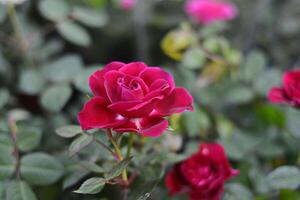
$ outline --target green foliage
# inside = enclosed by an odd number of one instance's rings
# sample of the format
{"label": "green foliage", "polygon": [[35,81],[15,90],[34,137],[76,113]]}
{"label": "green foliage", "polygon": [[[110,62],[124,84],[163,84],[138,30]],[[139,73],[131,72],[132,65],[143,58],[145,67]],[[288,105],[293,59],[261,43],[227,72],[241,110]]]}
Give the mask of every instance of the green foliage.
{"label": "green foliage", "polygon": [[54,157],[44,153],[34,153],[24,156],[21,160],[21,176],[27,181],[31,184],[38,185],[47,185],[55,183],[58,180],[62,177],[64,171],[63,167]]}
{"label": "green foliage", "polygon": [[[185,16],[182,7],[186,1],[158,1],[138,0],[138,6],[131,10],[121,10],[118,0],[37,0],[25,2],[15,6],[16,16],[7,11],[8,6],[0,3],[0,178],[0,199],[14,200],[97,199],[121,199],[122,179],[122,171],[126,170],[131,183],[128,192],[128,199],[154,199],[161,200],[170,199],[164,181],[167,171],[176,163],[197,151],[199,143],[216,141],[222,143],[234,169],[240,169],[240,175],[226,183],[223,200],[267,200],[271,199],[296,200],[300,198],[299,186],[300,174],[299,170],[300,134],[299,110],[286,105],[272,105],[267,100],[268,92],[272,87],[281,85],[283,72],[298,65],[299,40],[299,0],[287,0],[283,3],[278,1],[235,1],[240,13],[235,21],[215,23],[208,25],[199,25]],[[160,138],[146,138],[134,135],[114,133],[113,138],[124,158],[123,162],[118,162],[115,148],[102,130],[83,131],[78,124],[77,114],[88,99],[93,97],[87,80],[91,74],[113,60],[125,62],[143,61],[150,65],[163,67],[173,75],[177,86],[184,86],[194,97],[194,112],[189,112],[169,117],[170,127]],[[186,194],[171,197],[176,200],[187,199]],[[128,144],[133,144],[128,152]]]}
{"label": "green foliage", "polygon": [[76,125],[66,125],[68,126],[64,126],[57,129],[56,132],[59,136],[67,138],[71,138],[74,137],[79,134],[82,133],[82,130],[80,126]]}
{"label": "green foliage", "polygon": [[68,41],[83,47],[89,46],[91,44],[91,40],[89,35],[87,31],[82,27],[73,22],[69,21],[65,21],[60,23],[57,25],[58,32]]}
{"label": "green foliage", "polygon": [[0,150],[1,154],[0,159],[0,180],[3,180],[9,177],[13,174],[15,170],[15,166],[16,162],[14,157],[10,156],[12,155],[12,151],[8,150],[10,149],[2,148],[1,146]]}
{"label": "green foliage", "polygon": [[231,183],[231,184],[226,185],[225,192],[223,199],[224,200],[241,200],[239,199],[247,200],[251,200],[253,198],[251,192],[244,186],[240,184],[235,183]]}
{"label": "green foliage", "polygon": [[40,11],[41,14],[46,18],[53,21],[59,21],[66,18],[68,15],[70,11],[70,9],[68,5],[63,1],[57,0],[43,0],[39,2],[38,7]]}
{"label": "green foliage", "polygon": [[87,134],[83,134],[79,136],[70,144],[69,151],[69,155],[72,156],[79,152],[81,150],[86,147],[93,141],[93,137]]}
{"label": "green foliage", "polygon": [[71,87],[65,84],[60,84],[58,85],[52,86],[46,89],[43,93],[41,97],[41,103],[43,107],[49,111],[55,112],[59,112],[65,105],[71,96],[72,92]]}
{"label": "green foliage", "polygon": [[30,187],[26,182],[22,181],[12,181],[8,183],[6,187],[7,188],[6,193],[6,199],[13,200],[37,200],[37,198]]}
{"label": "green foliage", "polygon": [[113,179],[119,176],[122,172],[129,164],[132,159],[132,157],[127,157],[129,158],[126,158],[113,167],[105,176],[105,179],[108,180]]}
{"label": "green foliage", "polygon": [[21,127],[20,130],[17,135],[17,139],[16,141],[18,148],[22,151],[30,151],[35,149],[40,145],[42,134],[41,130],[35,127]]}
{"label": "green foliage", "polygon": [[105,184],[105,179],[101,178],[97,178],[95,177],[87,180],[82,184],[78,190],[74,191],[75,193],[88,194],[95,194],[100,192],[103,188]]}
{"label": "green foliage", "polygon": [[273,171],[269,174],[267,179],[269,184],[271,188],[276,189],[290,189],[294,190],[298,188],[300,185],[300,171],[297,167],[291,166],[281,166]]}

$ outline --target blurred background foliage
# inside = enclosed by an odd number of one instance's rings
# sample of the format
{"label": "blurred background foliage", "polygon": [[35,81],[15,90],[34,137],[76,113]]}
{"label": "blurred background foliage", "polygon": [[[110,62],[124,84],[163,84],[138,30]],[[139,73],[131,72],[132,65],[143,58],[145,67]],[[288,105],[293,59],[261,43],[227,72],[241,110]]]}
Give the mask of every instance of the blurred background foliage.
{"label": "blurred background foliage", "polygon": [[[231,22],[219,23],[204,27],[195,23],[183,13],[184,0],[138,0],[136,7],[132,10],[121,10],[118,0],[28,0],[23,4],[14,6],[0,5],[0,181],[0,199],[15,200],[68,200],[84,199],[91,200],[120,199],[120,192],[116,186],[105,186],[101,193],[93,195],[82,195],[73,193],[85,179],[107,173],[112,167],[114,162],[106,150],[97,145],[97,141],[107,142],[101,132],[82,133],[78,126],[68,126],[57,130],[57,136],[54,130],[68,124],[77,124],[76,116],[90,93],[87,82],[88,76],[108,62],[117,60],[125,62],[143,61],[152,66],[161,66],[174,74],[177,84],[186,87],[195,97],[195,112],[172,116],[170,120],[173,131],[169,130],[159,139],[133,137],[133,163],[128,167],[139,174],[130,192],[130,199],[168,199],[163,179],[164,173],[172,163],[176,162],[195,152],[200,142],[214,140],[223,144],[234,167],[241,171],[240,175],[227,184],[223,200],[266,200],[271,199],[294,200],[300,199],[299,149],[300,145],[300,112],[288,107],[271,105],[266,100],[266,94],[273,85],[280,84],[282,71],[296,67],[299,63],[300,41],[300,0],[234,0],[239,9],[239,16]],[[61,137],[77,137],[73,141]],[[124,135],[123,141],[129,140],[128,135]],[[173,199],[186,199],[182,196]]]}

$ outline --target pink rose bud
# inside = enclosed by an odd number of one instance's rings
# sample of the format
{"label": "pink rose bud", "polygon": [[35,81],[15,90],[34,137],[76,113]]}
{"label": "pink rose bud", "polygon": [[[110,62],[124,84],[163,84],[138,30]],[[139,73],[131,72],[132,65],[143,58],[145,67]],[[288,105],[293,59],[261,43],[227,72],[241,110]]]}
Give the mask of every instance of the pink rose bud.
{"label": "pink rose bud", "polygon": [[237,175],[240,172],[231,168],[230,164],[227,159],[223,147],[220,145],[215,143],[213,144],[205,143],[200,146],[199,151],[191,156],[185,160],[175,165],[171,171],[167,174],[166,181],[166,185],[170,190],[169,194],[174,195],[180,193],[188,193],[189,197],[189,200],[220,200],[224,190],[224,183],[230,178]]}
{"label": "pink rose bud", "polygon": [[203,24],[210,24],[215,22],[222,21],[230,20],[236,17],[238,12],[236,7],[234,4],[218,0],[188,0],[186,4],[185,9],[186,13],[189,15],[196,21]]}
{"label": "pink rose bud", "polygon": [[135,7],[136,3],[136,0],[121,0],[120,3],[120,7],[125,10],[131,10]]}
{"label": "pink rose bud", "polygon": [[268,97],[269,101],[275,104],[281,104],[286,103],[290,105],[295,107],[300,108],[300,69],[298,69],[294,71],[289,71],[284,74],[283,77],[283,87],[273,87],[269,92]]}
{"label": "pink rose bud", "polygon": [[135,62],[127,64],[119,62],[112,62],[102,69],[95,72],[89,77],[89,84],[94,96],[85,104],[83,109],[78,113],[78,119],[81,126],[84,130],[99,128],[111,128],[118,132],[136,132],[143,136],[155,137],[161,135],[164,130],[168,127],[168,121],[164,118],[175,113],[180,113],[186,110],[193,110],[192,104],[193,99],[186,89],[180,87],[176,87],[172,75],[158,67],[150,67],[141,62]]}

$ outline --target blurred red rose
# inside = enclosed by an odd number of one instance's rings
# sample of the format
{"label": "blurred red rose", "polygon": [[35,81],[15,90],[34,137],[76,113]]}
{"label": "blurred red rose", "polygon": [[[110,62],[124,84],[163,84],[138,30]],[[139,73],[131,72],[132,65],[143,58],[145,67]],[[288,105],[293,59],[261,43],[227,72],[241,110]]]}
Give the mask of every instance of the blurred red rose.
{"label": "blurred red rose", "polygon": [[222,146],[218,144],[210,144],[207,143],[200,145],[199,151],[187,159],[175,165],[171,171],[168,174],[166,178],[166,184],[170,191],[169,195],[173,195],[179,193],[189,193],[189,200],[219,200],[223,192],[223,187],[226,180],[233,176],[237,175],[240,171],[232,169],[227,159]]}
{"label": "blurred red rose", "polygon": [[149,67],[141,62],[135,62],[127,64],[119,62],[112,62],[104,67],[103,69],[95,72],[89,77],[89,84],[94,96],[85,105],[78,115],[78,119],[81,126],[84,130],[96,128],[111,128],[118,132],[128,132],[126,131],[136,132],[144,136],[148,136],[152,137],[159,136],[168,127],[168,122],[164,117],[187,110],[192,110],[193,97],[184,88],[176,87],[172,76],[167,72],[158,67]]}
{"label": "blurred red rose", "polygon": [[279,104],[282,103],[286,103],[292,106],[299,107],[300,107],[300,69],[298,69],[298,70],[286,72],[283,76],[283,87],[274,87],[269,91],[268,98],[270,102]]}
{"label": "blurred red rose", "polygon": [[186,4],[185,9],[186,13],[196,20],[198,22],[204,24],[208,24],[219,21],[224,21],[232,19],[236,17],[237,13],[237,9],[235,5],[230,3],[218,0],[188,0]]}

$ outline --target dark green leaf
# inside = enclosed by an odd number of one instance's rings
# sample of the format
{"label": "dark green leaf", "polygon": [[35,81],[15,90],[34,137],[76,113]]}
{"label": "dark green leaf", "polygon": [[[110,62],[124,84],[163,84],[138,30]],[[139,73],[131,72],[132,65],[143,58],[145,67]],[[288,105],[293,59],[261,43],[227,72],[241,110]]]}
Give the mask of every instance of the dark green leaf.
{"label": "dark green leaf", "polygon": [[120,162],[115,166],[113,167],[111,171],[106,174],[105,177],[106,180],[110,180],[115,178],[119,176],[126,167],[128,166],[132,159],[132,157],[127,157],[129,158],[126,158]]}
{"label": "dark green leaf", "polygon": [[9,177],[14,173],[15,169],[16,161],[13,155],[13,152],[9,150],[11,149],[5,148],[0,148],[0,180],[3,180]]}
{"label": "dark green leaf", "polygon": [[58,59],[48,63],[43,66],[43,75],[50,81],[59,82],[63,82],[70,81],[76,76],[82,72],[83,67],[83,63],[81,59],[78,55],[70,54],[62,57]]}
{"label": "dark green leaf", "polygon": [[22,181],[12,181],[10,182],[9,182],[6,188],[6,200],[37,200],[37,198],[30,187],[26,182]]}
{"label": "dark green leaf", "polygon": [[86,29],[85,29],[79,25],[73,22],[67,21],[66,21],[59,23],[57,26],[58,31],[65,39],[74,44],[85,47],[90,45],[91,43],[91,39],[89,34]]}
{"label": "dark green leaf", "polygon": [[56,130],[57,135],[62,136],[60,137],[70,138],[74,137],[79,134],[83,132],[83,131],[80,126],[76,125],[66,125],[68,126],[64,126],[57,129]]}
{"label": "dark green leaf", "polygon": [[84,24],[88,26],[95,27],[101,27],[103,26],[108,22],[107,15],[104,11],[89,9],[90,8],[76,6],[73,11],[72,15],[75,19]]}
{"label": "dark green leaf", "polygon": [[28,70],[21,73],[21,75],[19,85],[20,90],[25,93],[31,95],[35,95],[40,92],[43,87],[45,83],[45,82],[39,71],[33,70]]}
{"label": "dark green leaf", "polygon": [[103,188],[105,184],[105,179],[96,177],[94,177],[87,180],[82,184],[78,190],[74,191],[75,193],[88,194],[95,194],[100,192]]}
{"label": "dark green leaf", "polygon": [[69,155],[72,156],[79,152],[81,150],[86,147],[90,144],[92,143],[93,139],[93,137],[86,134],[83,134],[81,135],[74,140],[70,145],[69,150]]}
{"label": "dark green leaf", "polygon": [[17,142],[18,148],[22,151],[29,151],[34,149],[38,147],[40,143],[42,135],[42,131],[39,129],[35,127],[28,127],[22,126],[24,127],[19,127],[19,130],[17,136]]}
{"label": "dark green leaf", "polygon": [[21,176],[27,181],[31,184],[38,185],[47,185],[52,184],[59,180],[63,174],[64,170],[62,164],[53,157],[47,154],[43,153],[32,153],[34,154],[29,154],[25,156],[21,159]]}
{"label": "dark green leaf", "polygon": [[68,14],[69,14],[70,10],[69,6],[64,2],[66,1],[58,0],[41,0],[40,2],[39,0],[38,8],[41,14],[46,18],[53,21],[57,22],[66,18],[67,18]]}
{"label": "dark green leaf", "polygon": [[71,96],[72,92],[72,91],[69,85],[54,85],[56,86],[52,86],[45,90],[42,95],[40,100],[42,105],[45,109],[49,111],[56,112],[60,111],[65,105]]}
{"label": "dark green leaf", "polygon": [[225,187],[225,192],[223,196],[222,200],[252,200],[253,197],[252,196],[251,192],[244,186],[240,184],[236,183],[230,183],[232,184],[227,184]]}
{"label": "dark green leaf", "polygon": [[270,173],[267,178],[269,184],[271,188],[276,189],[291,189],[293,190],[299,187],[300,185],[300,171],[297,167],[293,166],[281,166]]}

